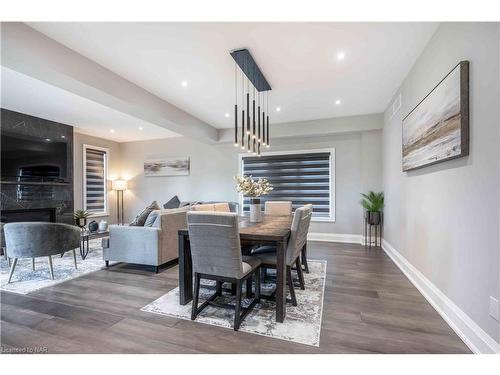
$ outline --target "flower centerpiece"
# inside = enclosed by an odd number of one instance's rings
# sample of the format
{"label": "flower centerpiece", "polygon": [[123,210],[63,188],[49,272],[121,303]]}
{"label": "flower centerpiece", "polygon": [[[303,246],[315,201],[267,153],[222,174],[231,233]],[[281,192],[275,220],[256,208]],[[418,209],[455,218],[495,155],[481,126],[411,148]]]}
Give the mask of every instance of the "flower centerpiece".
{"label": "flower centerpiece", "polygon": [[267,179],[263,178],[253,179],[252,176],[242,176],[235,176],[236,183],[236,187],[237,191],[243,194],[243,196],[250,197],[250,222],[260,222],[262,219],[261,208],[261,204],[260,197],[267,194],[273,190],[273,186],[269,183]]}

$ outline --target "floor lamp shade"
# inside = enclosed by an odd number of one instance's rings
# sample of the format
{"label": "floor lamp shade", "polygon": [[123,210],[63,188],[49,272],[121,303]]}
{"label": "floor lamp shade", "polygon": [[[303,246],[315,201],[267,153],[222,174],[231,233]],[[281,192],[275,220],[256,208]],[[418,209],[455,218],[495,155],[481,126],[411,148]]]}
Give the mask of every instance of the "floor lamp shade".
{"label": "floor lamp shade", "polygon": [[127,190],[127,181],[125,180],[113,180],[112,183],[112,189],[115,190],[120,191]]}

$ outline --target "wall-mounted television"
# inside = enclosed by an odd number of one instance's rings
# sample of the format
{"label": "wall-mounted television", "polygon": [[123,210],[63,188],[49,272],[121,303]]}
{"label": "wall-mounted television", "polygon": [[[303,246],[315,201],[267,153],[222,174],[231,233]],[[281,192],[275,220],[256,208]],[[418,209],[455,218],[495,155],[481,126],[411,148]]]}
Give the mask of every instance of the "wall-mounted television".
{"label": "wall-mounted television", "polygon": [[1,175],[2,181],[9,181],[28,182],[32,181],[47,182],[67,182],[68,173],[67,142],[63,139],[38,138],[38,137],[7,133],[2,131],[1,138]]}

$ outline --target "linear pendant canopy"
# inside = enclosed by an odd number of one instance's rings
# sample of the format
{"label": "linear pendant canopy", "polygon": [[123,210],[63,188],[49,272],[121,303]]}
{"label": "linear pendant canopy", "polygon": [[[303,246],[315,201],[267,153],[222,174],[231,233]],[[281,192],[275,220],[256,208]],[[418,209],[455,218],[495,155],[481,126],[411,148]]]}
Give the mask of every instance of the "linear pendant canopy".
{"label": "linear pendant canopy", "polygon": [[[240,49],[230,52],[235,62],[235,76],[234,135],[234,146],[255,154],[261,156],[261,147],[270,147],[269,120],[269,94],[271,88],[255,61],[247,49]],[[241,134],[238,134],[239,125],[238,122],[238,105],[240,105],[241,111]],[[262,111],[262,124],[261,121],[261,109]],[[241,136],[241,144],[239,141]]]}
{"label": "linear pendant canopy", "polygon": [[255,61],[250,53],[248,49],[240,49],[231,52],[230,54],[243,72],[259,92],[272,90],[269,84]]}

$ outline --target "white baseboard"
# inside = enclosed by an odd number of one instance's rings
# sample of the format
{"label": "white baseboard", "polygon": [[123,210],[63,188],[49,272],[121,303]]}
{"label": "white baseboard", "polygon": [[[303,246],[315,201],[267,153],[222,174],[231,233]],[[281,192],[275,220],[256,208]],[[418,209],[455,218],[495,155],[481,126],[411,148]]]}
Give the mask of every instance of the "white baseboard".
{"label": "white baseboard", "polygon": [[308,233],[307,239],[310,241],[333,242],[350,243],[363,244],[363,235],[348,234],[344,234],[322,233]]}
{"label": "white baseboard", "polygon": [[481,328],[464,312],[406,259],[385,240],[382,240],[382,248],[386,253],[419,291],[448,324],[474,353],[500,353],[500,345]]}

